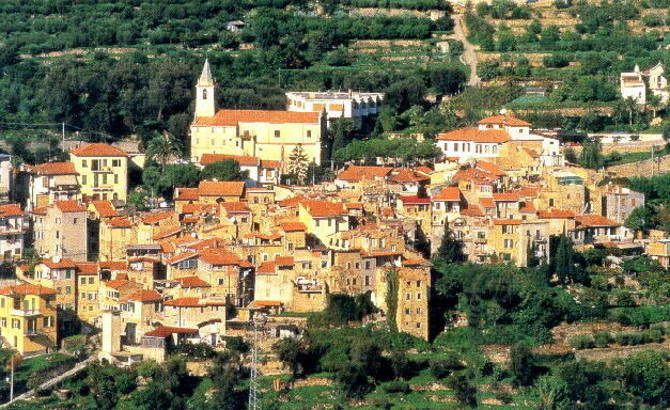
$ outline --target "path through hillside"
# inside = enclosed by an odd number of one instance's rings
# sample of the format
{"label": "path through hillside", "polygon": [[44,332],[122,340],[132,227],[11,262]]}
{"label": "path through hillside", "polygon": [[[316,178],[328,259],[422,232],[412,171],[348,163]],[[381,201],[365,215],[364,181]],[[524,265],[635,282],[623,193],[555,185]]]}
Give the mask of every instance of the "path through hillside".
{"label": "path through hillside", "polygon": [[469,86],[477,87],[482,83],[477,73],[477,56],[475,46],[468,41],[464,28],[463,15],[461,14],[453,14],[454,26],[454,34],[450,37],[462,42],[464,49],[463,53],[461,56],[461,61],[470,67],[470,77],[468,81]]}

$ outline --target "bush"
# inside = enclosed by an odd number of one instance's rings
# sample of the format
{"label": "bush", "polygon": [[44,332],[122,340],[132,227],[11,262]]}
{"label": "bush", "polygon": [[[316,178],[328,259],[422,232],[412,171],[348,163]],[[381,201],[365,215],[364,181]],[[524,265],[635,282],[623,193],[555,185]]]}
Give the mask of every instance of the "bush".
{"label": "bush", "polygon": [[411,389],[408,383],[403,381],[392,381],[383,385],[382,388],[385,393],[401,393],[406,394],[411,392]]}
{"label": "bush", "polygon": [[435,378],[440,379],[444,378],[448,376],[455,370],[462,368],[460,361],[455,355],[449,355],[442,358],[431,359],[429,366],[431,373]]}
{"label": "bush", "polygon": [[571,346],[577,349],[589,349],[595,347],[595,342],[593,336],[589,335],[578,335],[571,338],[570,341]]}
{"label": "bush", "polygon": [[640,326],[644,326],[659,322],[670,321],[670,305],[645,305],[637,307],[616,308],[609,311],[609,315],[610,319],[625,325]]}
{"label": "bush", "polygon": [[607,331],[601,331],[594,333],[593,337],[595,346],[598,347],[602,348],[603,347],[607,347],[613,340],[612,335]]}
{"label": "bush", "polygon": [[615,341],[619,344],[623,346],[631,346],[638,345],[643,343],[643,339],[642,335],[638,332],[622,332],[615,335]]}

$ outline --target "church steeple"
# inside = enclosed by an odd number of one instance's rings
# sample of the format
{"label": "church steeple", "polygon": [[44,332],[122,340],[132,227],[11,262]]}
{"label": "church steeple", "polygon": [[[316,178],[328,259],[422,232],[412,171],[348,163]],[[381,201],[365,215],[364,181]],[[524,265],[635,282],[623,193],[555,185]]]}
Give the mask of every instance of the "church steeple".
{"label": "church steeple", "polygon": [[215,99],[215,86],[208,59],[206,59],[203,68],[201,75],[196,86],[196,98],[195,117],[212,117],[216,114]]}

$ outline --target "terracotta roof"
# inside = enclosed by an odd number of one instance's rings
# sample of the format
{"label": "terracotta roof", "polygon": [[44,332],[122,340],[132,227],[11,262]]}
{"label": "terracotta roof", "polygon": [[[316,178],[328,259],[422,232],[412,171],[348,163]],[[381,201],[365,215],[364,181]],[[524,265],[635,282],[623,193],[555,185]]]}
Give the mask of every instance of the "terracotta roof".
{"label": "terracotta roof", "polygon": [[281,229],[286,232],[306,231],[306,227],[303,223],[299,222],[284,222],[279,224]]}
{"label": "terracotta roof", "polygon": [[168,306],[181,307],[192,307],[215,306],[226,306],[225,302],[221,301],[215,301],[203,299],[200,299],[196,297],[184,297],[180,298],[174,299],[164,302],[164,305]]}
{"label": "terracotta roof", "polygon": [[600,215],[579,215],[574,218],[579,226],[584,227],[604,227],[619,226],[622,225],[605,217]]}
{"label": "terracotta roof", "polygon": [[183,230],[181,226],[175,226],[177,227],[172,227],[161,231],[153,235],[152,238],[154,240],[158,240],[162,239],[179,234]]}
{"label": "terracotta roof", "polygon": [[430,198],[422,198],[415,195],[416,196],[400,196],[399,199],[404,203],[402,204],[411,205],[430,204]]}
{"label": "terracotta roof", "polygon": [[164,326],[160,326],[144,334],[144,336],[151,337],[158,337],[165,338],[170,336],[173,334],[183,334],[198,333],[198,329],[185,328],[171,327]]}
{"label": "terracotta roof", "polygon": [[23,216],[24,212],[21,208],[19,204],[12,203],[10,204],[0,205],[0,217],[4,217]]}
{"label": "terracotta roof", "polygon": [[347,213],[342,203],[338,203],[326,201],[318,200],[309,200],[302,203],[307,209],[310,215],[315,218],[329,217],[333,217],[341,215]]}
{"label": "terracotta roof", "polygon": [[540,156],[536,151],[526,147],[522,147],[522,150],[527,153],[530,157],[535,158],[539,158]]}
{"label": "terracotta roof", "polygon": [[430,177],[422,174],[420,175],[411,170],[407,169],[398,169],[393,172],[391,177],[391,181],[399,183],[405,183],[418,182],[423,181],[430,180]]}
{"label": "terracotta roof", "polygon": [[492,194],[494,202],[515,202],[520,200],[520,195],[516,192],[503,192],[499,193],[494,193]]}
{"label": "terracotta roof", "polygon": [[279,301],[260,300],[256,300],[252,302],[253,306],[257,308],[272,307],[278,307],[282,305],[283,303]]}
{"label": "terracotta roof", "polygon": [[46,215],[47,213],[47,206],[43,206],[43,207],[34,208],[31,212],[32,214],[39,215]]}
{"label": "terracotta roof", "polygon": [[419,172],[421,172],[425,174],[430,174],[434,172],[430,167],[424,166],[415,167],[415,170]]}
{"label": "terracotta roof", "polygon": [[117,289],[125,285],[132,283],[131,281],[123,279],[116,279],[118,280],[114,280],[104,281],[105,286],[112,288]]}
{"label": "terracotta roof", "polygon": [[102,217],[108,218],[109,217],[115,217],[119,216],[118,212],[115,209],[111,201],[99,200],[93,200],[92,203],[98,213]]}
{"label": "terracotta roof", "polygon": [[278,266],[292,266],[295,264],[294,259],[292,256],[277,256],[275,259],[275,264]]}
{"label": "terracotta roof", "polygon": [[275,274],[275,263],[272,261],[268,261],[261,263],[261,264],[256,270],[256,274],[266,275]]}
{"label": "terracotta roof", "polygon": [[215,238],[204,239],[185,245],[185,247],[191,249],[196,250],[200,250],[208,248],[217,248],[223,241],[219,238],[213,237]]}
{"label": "terracotta roof", "polygon": [[181,287],[185,288],[208,287],[212,287],[209,283],[201,279],[196,276],[188,276],[190,277],[185,277],[174,279],[180,283]]}
{"label": "terracotta roof", "polygon": [[348,168],[337,175],[337,179],[352,182],[358,182],[362,180],[371,180],[385,177],[394,169],[390,167],[372,166],[349,166]]}
{"label": "terracotta roof", "polygon": [[142,302],[156,302],[160,301],[162,297],[157,291],[153,290],[141,290],[130,295],[127,299],[130,300]]}
{"label": "terracotta roof", "polygon": [[485,215],[479,206],[472,204],[470,204],[460,210],[460,214],[466,216],[481,217]]}
{"label": "terracotta roof", "polygon": [[415,266],[419,265],[428,264],[430,263],[430,261],[422,258],[417,258],[419,259],[407,259],[402,261],[403,266]]}
{"label": "terracotta roof", "polygon": [[479,204],[484,208],[495,208],[495,204],[492,198],[488,198],[484,197],[485,198],[479,198]]}
{"label": "terracotta roof", "polygon": [[113,228],[131,228],[132,224],[131,223],[127,217],[116,217],[118,218],[113,218],[106,222]]}
{"label": "terracotta roof", "polygon": [[320,112],[302,112],[282,111],[260,110],[240,110],[220,109],[214,117],[200,117],[195,120],[193,126],[236,126],[240,123],[272,123],[277,124],[300,123],[306,123],[315,124],[319,122]]}
{"label": "terracotta roof", "polygon": [[532,202],[527,201],[523,201],[525,202],[522,202],[519,208],[519,212],[526,213],[533,213],[537,212]]}
{"label": "terracotta roof", "polygon": [[476,167],[481,169],[496,176],[504,176],[507,174],[502,170],[496,165],[490,162],[486,161],[479,160],[476,164]]}
{"label": "terracotta roof", "polygon": [[347,202],[346,204],[345,202],[345,207],[348,209],[363,209],[363,203],[359,202]]}
{"label": "terracotta roof", "polygon": [[208,248],[201,251],[200,258],[206,262],[213,265],[239,265],[243,262],[238,256],[231,252],[227,250],[220,248]]}
{"label": "terracotta roof", "polygon": [[199,253],[195,252],[184,252],[176,255],[166,260],[166,264],[174,264],[187,259],[194,257],[199,256]]}
{"label": "terracotta roof", "polygon": [[521,197],[536,197],[540,194],[541,188],[537,187],[522,187],[512,192],[518,193],[517,194]]}
{"label": "terracotta roof", "polygon": [[260,162],[259,158],[251,156],[246,156],[223,154],[218,154],[206,153],[202,155],[200,162],[201,165],[206,165],[225,160],[233,160],[237,162],[240,166],[259,166]]}
{"label": "terracotta roof", "polygon": [[53,295],[57,294],[57,290],[39,285],[35,285],[26,283],[21,283],[23,284],[9,286],[4,288],[0,289],[0,295],[4,295],[8,296],[13,295],[39,295],[37,296]]}
{"label": "terracotta roof", "polygon": [[176,194],[174,200],[177,201],[197,201],[199,198],[199,188],[176,188]]}
{"label": "terracotta roof", "polygon": [[461,200],[461,193],[458,187],[444,187],[440,192],[431,198],[431,201],[442,201],[457,202]]}
{"label": "terracotta roof", "polygon": [[574,218],[576,214],[572,211],[568,210],[553,209],[551,210],[537,211],[538,218],[545,219],[561,219]]}
{"label": "terracotta roof", "polygon": [[276,169],[281,168],[282,164],[282,162],[281,161],[273,160],[267,160],[261,159],[261,168],[268,169]]}
{"label": "terracotta roof", "polygon": [[465,168],[467,169],[460,170],[451,178],[455,182],[461,181],[461,180],[473,182],[480,185],[487,184],[489,185],[493,183],[493,181],[497,179],[496,175],[480,169],[472,168]]}
{"label": "terracotta roof", "polygon": [[496,115],[498,116],[493,116],[482,119],[477,123],[483,125],[488,124],[495,125],[495,124],[499,125],[514,126],[531,126],[531,124],[525,121],[519,119],[512,116],[506,115]]}
{"label": "terracotta roof", "polygon": [[76,268],[77,266],[73,260],[66,258],[64,258],[57,262],[56,262],[50,259],[44,259],[40,262],[50,269],[65,269]]}
{"label": "terracotta roof", "polygon": [[97,275],[98,271],[98,263],[96,262],[77,262],[76,265],[78,273],[78,274],[83,275]]}
{"label": "terracotta roof", "polygon": [[65,200],[63,201],[55,201],[54,204],[61,212],[66,213],[81,212],[85,212],[86,208],[76,200]]}
{"label": "terracotta roof", "polygon": [[251,211],[246,205],[246,204],[239,202],[224,202],[220,204],[222,208],[225,209],[226,213],[230,214],[235,213],[250,213]]}
{"label": "terracotta roof", "polygon": [[168,211],[166,212],[162,212],[150,213],[146,214],[142,217],[141,221],[146,224],[154,224],[166,219],[167,219],[175,215],[176,214],[172,211]]}
{"label": "terracotta roof", "polygon": [[118,270],[125,270],[129,267],[125,261],[104,261],[99,263],[101,269]]}
{"label": "terracotta roof", "polygon": [[45,163],[36,165],[32,167],[33,172],[39,175],[74,175],[78,174],[75,168],[73,163],[69,162],[52,162],[50,163]]}
{"label": "terracotta roof", "polygon": [[496,225],[519,225],[523,222],[522,220],[514,219],[493,219],[493,224]]}
{"label": "terracotta roof", "polygon": [[111,145],[103,143],[93,143],[84,145],[71,151],[71,153],[77,156],[84,157],[124,157],[128,155],[127,153]]}
{"label": "terracotta roof", "polygon": [[233,196],[242,197],[244,190],[244,182],[238,181],[201,181],[198,188],[200,196]]}
{"label": "terracotta roof", "polygon": [[475,127],[467,127],[465,128],[459,129],[445,133],[442,133],[437,136],[436,140],[461,141],[465,141],[481,143],[503,143],[508,141],[511,139],[509,135],[506,131],[500,129],[480,130]]}
{"label": "terracotta roof", "polygon": [[287,198],[278,202],[278,205],[282,207],[296,207],[307,199],[302,196],[297,196],[293,197]]}

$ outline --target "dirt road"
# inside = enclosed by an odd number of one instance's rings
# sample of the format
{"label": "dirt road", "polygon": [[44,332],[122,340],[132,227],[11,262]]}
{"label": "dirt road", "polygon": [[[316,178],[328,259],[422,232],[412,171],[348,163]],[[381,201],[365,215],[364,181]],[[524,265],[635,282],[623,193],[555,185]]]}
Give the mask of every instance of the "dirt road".
{"label": "dirt road", "polygon": [[468,81],[469,86],[477,87],[481,84],[481,80],[477,74],[477,58],[475,46],[469,42],[465,33],[464,27],[463,14],[453,15],[454,23],[454,34],[450,37],[462,42],[464,47],[463,53],[461,56],[461,61],[470,67],[470,77]]}

